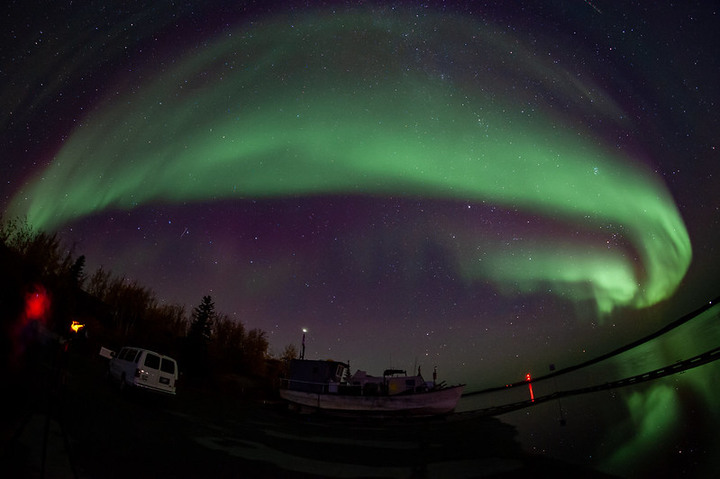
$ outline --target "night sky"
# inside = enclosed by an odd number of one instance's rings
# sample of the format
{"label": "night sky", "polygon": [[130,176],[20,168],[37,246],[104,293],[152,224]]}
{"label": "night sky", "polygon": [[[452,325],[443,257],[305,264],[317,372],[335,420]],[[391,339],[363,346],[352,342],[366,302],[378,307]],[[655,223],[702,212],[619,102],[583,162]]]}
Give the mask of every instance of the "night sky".
{"label": "night sky", "polygon": [[308,328],[306,357],[350,360],[351,366],[377,373],[385,367],[438,367],[440,378],[476,389],[521,380],[528,371],[544,373],[550,363],[563,367],[594,357],[654,331],[718,296],[720,219],[719,66],[720,16],[713,2],[680,2],[673,6],[644,2],[577,1],[498,5],[488,2],[310,2],[152,2],[152,7],[114,1],[86,4],[15,2],[5,8],[0,59],[3,179],[0,194],[5,219],[21,215],[37,228],[54,232],[86,258],[88,273],[101,266],[152,288],[160,301],[194,306],[210,293],[219,312],[266,331],[275,355],[291,342],[299,346],[303,328]]}

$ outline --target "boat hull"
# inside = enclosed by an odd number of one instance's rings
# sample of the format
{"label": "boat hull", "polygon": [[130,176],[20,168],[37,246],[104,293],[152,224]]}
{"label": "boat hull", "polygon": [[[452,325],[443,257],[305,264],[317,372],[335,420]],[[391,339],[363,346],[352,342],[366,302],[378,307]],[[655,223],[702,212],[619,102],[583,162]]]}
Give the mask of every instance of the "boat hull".
{"label": "boat hull", "polygon": [[373,395],[361,396],[299,391],[284,389],[280,389],[280,396],[289,403],[311,409],[342,413],[362,413],[376,415],[405,415],[422,416],[446,414],[454,411],[462,394],[463,385],[420,393],[393,395]]}

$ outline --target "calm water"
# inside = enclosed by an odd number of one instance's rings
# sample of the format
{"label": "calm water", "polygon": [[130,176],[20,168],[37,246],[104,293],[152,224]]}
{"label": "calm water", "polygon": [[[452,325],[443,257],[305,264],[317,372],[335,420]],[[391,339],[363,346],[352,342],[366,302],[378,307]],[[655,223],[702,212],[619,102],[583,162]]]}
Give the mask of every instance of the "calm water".
{"label": "calm water", "polygon": [[[720,465],[715,451],[720,450],[720,443],[715,432],[720,425],[720,409],[716,405],[717,385],[720,380],[720,360],[680,373],[635,385],[555,400],[497,416],[500,420],[517,428],[519,442],[528,451],[589,466],[605,472],[627,477],[709,477]],[[602,362],[562,376],[532,384],[535,397],[566,390],[591,386],[640,374],[701,354],[720,345],[720,306],[715,306],[664,335]],[[485,408],[529,399],[529,388],[519,387],[514,389],[464,398],[458,408],[459,412]]]}

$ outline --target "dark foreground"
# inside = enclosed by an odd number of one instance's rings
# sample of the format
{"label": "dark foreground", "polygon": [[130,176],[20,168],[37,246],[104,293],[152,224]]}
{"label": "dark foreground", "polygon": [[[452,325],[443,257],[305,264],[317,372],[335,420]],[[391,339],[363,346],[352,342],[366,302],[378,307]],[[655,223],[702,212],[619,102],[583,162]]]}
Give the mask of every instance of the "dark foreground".
{"label": "dark foreground", "polygon": [[341,419],[314,415],[296,415],[285,410],[280,404],[239,399],[241,395],[187,387],[172,399],[136,394],[120,394],[105,381],[103,359],[72,356],[62,365],[47,361],[15,374],[16,389],[9,394],[10,407],[2,410],[2,469],[4,477],[156,478],[177,477],[312,478],[381,478],[560,477],[607,477],[599,473],[523,452],[516,440],[516,430],[495,418],[460,415],[430,419],[363,420],[356,418]]}

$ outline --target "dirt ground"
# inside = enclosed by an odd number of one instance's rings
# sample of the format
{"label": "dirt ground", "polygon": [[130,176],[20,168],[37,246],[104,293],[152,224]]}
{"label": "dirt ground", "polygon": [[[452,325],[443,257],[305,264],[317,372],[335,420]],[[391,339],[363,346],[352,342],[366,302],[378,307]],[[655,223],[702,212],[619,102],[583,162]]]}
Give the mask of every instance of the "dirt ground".
{"label": "dirt ground", "polygon": [[441,418],[419,419],[388,419],[338,418],[315,414],[298,416],[276,401],[259,399],[252,391],[191,386],[180,387],[175,398],[135,393],[120,393],[106,379],[104,358],[72,355],[65,358],[47,357],[15,373],[16,387],[8,390],[10,406],[2,412],[2,469],[14,477],[136,478],[140,477],[345,478],[430,478],[559,476],[564,477],[607,477],[598,473],[523,452],[516,440],[516,431],[496,418],[457,414]]}

